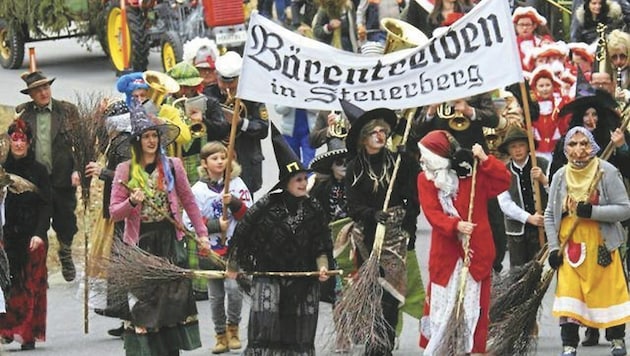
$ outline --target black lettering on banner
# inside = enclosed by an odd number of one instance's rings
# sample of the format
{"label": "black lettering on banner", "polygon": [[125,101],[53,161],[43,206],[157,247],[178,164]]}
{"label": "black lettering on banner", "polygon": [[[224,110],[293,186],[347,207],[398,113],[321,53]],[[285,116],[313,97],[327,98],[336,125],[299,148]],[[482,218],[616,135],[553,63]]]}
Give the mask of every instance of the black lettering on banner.
{"label": "black lettering on banner", "polygon": [[408,98],[416,97],[419,94],[417,90],[418,84],[414,82],[414,83],[404,85],[405,93],[405,97]]}
{"label": "black lettering on banner", "polygon": [[481,86],[482,85],[484,81],[480,74],[479,67],[478,65],[471,65],[468,69],[468,73],[469,81],[470,85],[468,87],[469,89],[475,87]]}
{"label": "black lettering on banner", "polygon": [[[289,56],[284,57],[282,73],[284,75],[288,78],[296,81],[300,81],[299,75],[300,63],[300,59],[296,56],[300,51],[299,47],[290,46],[289,49],[295,53]],[[291,71],[292,68],[292,73]]]}
{"label": "black lettering on banner", "polygon": [[423,68],[428,65],[428,61],[425,57],[426,50],[426,46],[417,52],[412,55],[409,59],[409,66],[411,70],[414,70]]}
{"label": "black lettering on banner", "polygon": [[280,95],[284,97],[288,97],[295,98],[296,96],[296,92],[294,88],[283,86],[285,85],[276,85],[277,81],[274,77],[271,84],[272,89],[272,93],[276,95]]}
{"label": "black lettering on banner", "polygon": [[449,81],[449,75],[447,74],[440,74],[436,79],[437,84],[437,88],[436,89],[440,91],[441,90],[446,90],[450,88]]}
{"label": "black lettering on banner", "polygon": [[[251,31],[252,40],[253,44],[252,48],[258,48],[258,51],[247,56],[250,58],[268,71],[274,71],[280,69],[281,65],[281,59],[277,49],[283,48],[283,42],[281,37],[274,33],[268,33],[265,27],[258,25],[254,25]],[[262,58],[267,58],[266,54],[270,54],[272,58],[270,61],[266,61]]]}
{"label": "black lettering on banner", "polygon": [[[388,73],[389,76],[392,77],[400,75],[403,75],[405,72],[404,67],[405,69],[406,59],[405,57],[397,62],[395,62],[390,65],[390,69]],[[399,66],[401,69],[400,71],[396,71]]]}
{"label": "black lettering on banner", "polygon": [[473,43],[477,38],[479,32],[476,26],[472,23],[468,23],[460,30],[460,34],[463,40],[464,46],[464,53],[471,53],[477,50],[481,45],[473,45]]}
{"label": "black lettering on banner", "polygon": [[419,76],[420,90],[421,94],[427,94],[433,91],[434,89],[433,81],[429,78],[424,79],[425,73],[426,72],[422,72]]}
{"label": "black lettering on banner", "polygon": [[[334,66],[329,66],[325,67],[324,72],[324,84],[331,85],[339,85],[341,81],[338,79],[333,79],[333,75],[335,78],[339,78],[343,73],[341,69],[339,66],[333,65]],[[336,73],[331,73],[333,71]]]}
{"label": "black lettering on banner", "polygon": [[303,100],[306,102],[311,102],[315,101],[324,103],[329,104],[337,101],[336,91],[335,88],[320,86],[316,87],[312,87],[310,90],[310,93],[316,95],[315,97],[309,97]]}
{"label": "black lettering on banner", "polygon": [[456,87],[460,87],[466,85],[467,83],[465,76],[466,73],[462,70],[456,70],[451,73],[451,74],[453,78],[453,85]]}
{"label": "black lettering on banner", "polygon": [[309,59],[308,59],[304,62],[306,62],[305,66],[305,70],[304,81],[307,83],[312,84],[316,84],[319,82],[316,80],[311,79],[311,74],[315,74],[316,75],[320,73],[321,71],[321,62],[317,61],[313,61]]}
{"label": "black lettering on banner", "polygon": [[390,95],[391,99],[402,99],[402,94],[401,96],[402,88],[396,86],[391,88],[390,89]]}
{"label": "black lettering on banner", "polygon": [[[461,51],[461,45],[457,33],[454,31],[448,31],[444,36],[440,38],[440,44],[443,48],[445,59],[456,59],[460,55]],[[452,44],[453,48],[448,44]]]}

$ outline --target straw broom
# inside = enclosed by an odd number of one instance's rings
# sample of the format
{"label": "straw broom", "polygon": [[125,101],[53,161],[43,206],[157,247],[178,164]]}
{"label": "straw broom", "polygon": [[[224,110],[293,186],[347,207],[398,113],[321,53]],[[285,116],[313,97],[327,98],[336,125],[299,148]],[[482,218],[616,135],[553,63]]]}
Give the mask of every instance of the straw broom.
{"label": "straw broom", "polygon": [[88,244],[90,233],[90,191],[91,177],[85,176],[84,167],[91,161],[96,160],[98,153],[97,147],[98,141],[98,134],[103,126],[101,103],[105,97],[102,93],[96,93],[92,92],[85,95],[81,95],[77,94],[77,101],[78,117],[70,119],[69,124],[68,136],[72,146],[72,152],[74,160],[78,167],[78,171],[80,176],[81,190],[81,199],[83,203],[84,257],[84,264],[86,271],[84,271],[84,333],[88,333],[89,329],[88,306],[89,289],[87,269],[88,265]]}
{"label": "straw broom", "polygon": [[542,276],[531,296],[527,300],[520,304],[515,306],[509,310],[510,317],[506,318],[492,326],[489,331],[488,342],[488,350],[495,355],[524,355],[535,354],[536,337],[532,335],[532,331],[537,327],[537,310],[539,309],[545,294],[548,289],[554,274],[554,270],[547,270]]}
{"label": "straw broom", "polygon": [[[174,225],[180,231],[184,232],[185,236],[184,238],[191,239],[196,239],[196,236],[192,232],[188,230],[178,222],[167,212],[159,207],[158,207],[149,197],[142,202],[147,204],[156,211],[164,218]],[[216,268],[223,270],[227,269],[227,264],[223,258],[210,249],[206,254],[199,254],[200,258],[208,259]],[[239,275],[236,280],[241,290],[247,294],[250,294],[251,290],[251,281],[243,276]],[[120,180],[117,182],[131,192],[131,189],[126,182]]]}
{"label": "straw broom", "polygon": [[[121,241],[116,240],[113,245],[114,252],[108,259],[106,267],[109,276],[108,289],[112,294],[126,298],[127,292],[140,297],[150,292],[157,285],[174,281],[199,278],[208,279],[225,279],[226,271],[196,270],[183,268],[175,265],[165,258],[154,255],[136,246],[128,245]],[[286,277],[316,277],[320,275],[320,271],[308,271],[304,272],[255,272],[250,274],[255,276]],[[344,271],[338,270],[327,271],[328,276],[341,275]],[[247,278],[244,273],[242,277]]]}
{"label": "straw broom", "polygon": [[[394,329],[395,325],[389,325],[384,317],[381,302],[383,291],[379,282],[380,270],[380,258],[385,236],[386,228],[385,224],[377,223],[372,251],[367,261],[363,263],[356,275],[355,280],[343,294],[341,301],[335,306],[333,315],[336,333],[346,335],[355,343],[367,343],[368,352],[390,348],[390,343],[387,331],[389,327]],[[387,211],[390,199],[401,162],[401,155],[399,154],[396,159],[390,182],[384,200],[383,211]],[[408,116],[403,137],[400,144],[405,145],[410,132],[412,119]]]}
{"label": "straw broom", "polygon": [[[467,328],[464,317],[464,312],[462,309],[465,296],[466,283],[469,272],[471,254],[470,247],[470,235],[464,235],[462,243],[464,254],[464,259],[462,268],[459,277],[459,284],[457,292],[456,304],[450,314],[447,329],[441,342],[436,351],[436,355],[458,355],[467,353],[466,340],[472,331]],[[468,222],[472,222],[476,184],[478,162],[475,158],[472,173],[472,180],[467,220]]]}

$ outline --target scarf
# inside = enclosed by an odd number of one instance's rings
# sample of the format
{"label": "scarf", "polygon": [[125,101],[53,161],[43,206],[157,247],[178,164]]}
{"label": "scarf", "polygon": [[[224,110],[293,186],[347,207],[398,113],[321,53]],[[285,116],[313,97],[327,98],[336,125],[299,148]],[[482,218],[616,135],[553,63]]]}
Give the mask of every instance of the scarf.
{"label": "scarf", "polygon": [[595,175],[599,169],[599,159],[595,158],[590,160],[586,166],[580,169],[575,168],[572,164],[568,164],[566,169],[567,195],[576,202],[587,201],[589,197],[588,194],[588,190]]}

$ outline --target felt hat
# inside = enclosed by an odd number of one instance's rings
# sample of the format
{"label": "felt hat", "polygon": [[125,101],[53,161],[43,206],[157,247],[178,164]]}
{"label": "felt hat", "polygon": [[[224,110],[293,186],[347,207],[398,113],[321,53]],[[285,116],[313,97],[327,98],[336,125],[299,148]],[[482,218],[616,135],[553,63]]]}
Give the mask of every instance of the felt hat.
{"label": "felt hat", "polygon": [[19,91],[24,94],[29,94],[30,90],[41,86],[53,83],[56,78],[50,78],[45,77],[41,71],[37,71],[33,72],[26,72],[21,75],[21,79],[24,80],[27,86],[25,89]]}
{"label": "felt hat", "polygon": [[[130,112],[131,134],[126,141],[135,140],[139,140],[142,134],[147,131],[154,130],[158,131],[160,138],[160,146],[165,147],[172,143],[179,135],[180,131],[179,127],[166,122],[166,121],[155,116],[147,113],[145,109],[142,105],[133,105],[129,108]],[[122,141],[116,146],[116,150],[120,155],[129,154],[123,150],[128,149],[129,143]]]}
{"label": "felt hat", "polygon": [[240,76],[243,61],[241,56],[237,52],[229,51],[224,54],[218,57],[215,64],[217,73],[222,81],[226,82],[230,82],[234,80]]}
{"label": "felt hat", "polygon": [[278,183],[270,190],[283,189],[285,184],[287,183],[290,177],[300,172],[311,172],[311,170],[304,167],[301,161],[289,145],[283,136],[273,122],[271,122],[271,138],[275,156],[279,172]]}
{"label": "felt hat", "polygon": [[527,134],[525,130],[517,126],[511,126],[508,130],[501,144],[497,148],[498,151],[505,154],[509,154],[508,149],[510,143],[521,140],[528,142],[528,138]]}
{"label": "felt hat", "polygon": [[196,87],[196,86],[200,85],[203,79],[200,75],[198,70],[191,64],[183,61],[178,63],[172,68],[168,70],[166,74],[176,81],[180,86]]}
{"label": "felt hat", "polygon": [[361,129],[369,122],[375,119],[384,119],[385,122],[389,124],[391,130],[394,130],[398,118],[396,114],[393,110],[385,108],[379,108],[367,111],[365,111],[353,104],[344,100],[340,100],[341,105],[344,112],[350,123],[350,127],[346,139],[346,145],[349,155],[352,156],[356,155],[359,142],[358,142]]}
{"label": "felt hat", "polygon": [[512,17],[512,21],[515,25],[520,18],[526,17],[530,18],[534,23],[540,25],[544,25],[548,24],[546,18],[539,14],[537,10],[534,7],[526,6],[524,7],[517,7],[514,11]]}

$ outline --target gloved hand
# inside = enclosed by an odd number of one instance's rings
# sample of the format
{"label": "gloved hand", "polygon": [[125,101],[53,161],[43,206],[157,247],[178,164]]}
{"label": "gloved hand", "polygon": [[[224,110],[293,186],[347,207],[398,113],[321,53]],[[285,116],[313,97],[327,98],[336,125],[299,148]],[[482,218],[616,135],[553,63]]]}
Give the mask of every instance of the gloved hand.
{"label": "gloved hand", "polygon": [[390,214],[384,211],[380,210],[379,210],[374,213],[374,215],[375,221],[378,223],[385,224],[387,220],[390,216]]}
{"label": "gloved hand", "polygon": [[592,204],[583,202],[579,202],[576,209],[576,213],[578,217],[585,218],[591,218],[592,212]]}
{"label": "gloved hand", "polygon": [[240,199],[233,194],[231,196],[230,202],[228,205],[228,207],[232,213],[238,212],[241,208],[243,203]]}
{"label": "gloved hand", "polygon": [[550,267],[554,269],[558,269],[563,263],[563,256],[558,254],[558,249],[550,251],[549,255],[548,260]]}

